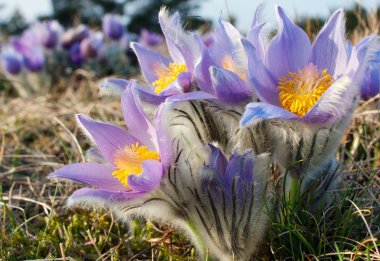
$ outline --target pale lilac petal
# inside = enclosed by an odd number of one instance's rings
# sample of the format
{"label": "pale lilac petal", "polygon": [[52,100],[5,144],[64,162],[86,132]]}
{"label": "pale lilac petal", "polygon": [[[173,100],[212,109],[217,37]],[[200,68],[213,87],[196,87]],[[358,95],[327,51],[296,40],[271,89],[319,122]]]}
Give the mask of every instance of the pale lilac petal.
{"label": "pale lilac petal", "polygon": [[210,70],[212,82],[217,95],[220,100],[227,102],[240,102],[252,96],[253,90],[249,87],[248,87],[246,82],[233,72],[220,68],[215,67],[211,67]]}
{"label": "pale lilac petal", "polygon": [[258,53],[263,60],[265,59],[265,50],[264,41],[262,38],[262,31],[265,25],[265,23],[261,22],[261,15],[263,7],[262,3],[256,8],[251,25],[251,27],[247,34],[246,38],[258,51]]}
{"label": "pale lilac petal", "polygon": [[358,93],[358,88],[356,84],[351,81],[348,77],[343,77],[335,82],[329,87],[319,100],[307,114],[303,118],[304,121],[311,122],[333,122],[338,121],[348,114],[352,110],[355,105],[356,97]]}
{"label": "pale lilac petal", "polygon": [[210,53],[208,48],[202,43],[201,39],[197,39],[202,53],[201,58],[199,62],[196,66],[195,71],[196,80],[200,86],[201,90],[210,93],[214,93],[214,90],[212,86],[211,77],[209,69],[211,66],[215,65],[213,58]]}
{"label": "pale lilac petal", "polygon": [[159,13],[159,22],[163,33],[165,37],[169,52],[174,62],[179,63],[185,63],[187,67],[188,71],[192,72],[194,70],[195,62],[200,58],[200,52],[198,48],[194,34],[189,33],[184,31],[181,25],[180,20],[179,13],[177,12],[170,16],[168,12],[165,8],[162,8]]}
{"label": "pale lilac petal", "polygon": [[183,92],[186,92],[191,91],[192,83],[192,73],[191,73],[187,71],[185,72],[183,72],[178,75],[176,80],[178,84],[181,88]]}
{"label": "pale lilac petal", "polygon": [[129,83],[129,81],[124,79],[110,77],[105,79],[99,84],[99,91],[101,96],[120,96],[128,85]]}
{"label": "pale lilac petal", "polygon": [[313,46],[312,55],[312,62],[317,66],[320,71],[327,69],[328,73],[333,76],[334,79],[336,79],[343,74],[346,68],[348,59],[348,55],[346,47],[345,32],[345,22],[343,10],[338,10],[331,16],[326,24],[319,33]]}
{"label": "pale lilac petal", "polygon": [[380,50],[380,37],[376,35],[371,35],[364,38],[356,45],[352,48],[352,52],[345,72],[354,82],[360,85],[362,81],[365,74],[365,71],[371,59],[374,55],[377,50]]}
{"label": "pale lilac petal", "polygon": [[135,136],[142,144],[147,146],[149,150],[156,150],[156,137],[155,130],[152,124],[150,123],[137,99],[137,94],[135,94],[135,81],[131,81],[130,85],[124,92],[121,99],[122,109],[124,119],[130,133],[133,133]]}
{"label": "pale lilac petal", "polygon": [[153,104],[158,105],[165,101],[166,98],[170,96],[171,95],[168,95],[156,94],[154,90],[150,88],[140,86],[136,86],[136,92],[142,101]]}
{"label": "pale lilac petal", "polygon": [[152,83],[158,79],[158,75],[161,71],[166,70],[169,65],[171,61],[170,59],[166,57],[155,51],[149,49],[145,47],[138,43],[132,43],[131,46],[135,53],[138,59],[140,65],[141,71],[145,79],[150,83]]}
{"label": "pale lilac petal", "polygon": [[82,183],[102,189],[113,191],[125,191],[128,189],[121,184],[119,180],[112,176],[113,167],[102,164],[90,162],[84,163],[76,163],[67,165],[57,170],[49,175],[49,179],[66,179]]}
{"label": "pale lilac petal", "polygon": [[176,103],[177,102],[193,100],[213,100],[218,99],[217,97],[211,94],[205,92],[199,91],[194,91],[196,92],[185,93],[172,96],[166,99],[166,102]]}
{"label": "pale lilac petal", "polygon": [[244,113],[239,124],[243,127],[247,126],[253,123],[257,120],[262,119],[298,119],[300,118],[296,115],[280,107],[273,105],[262,103],[261,103],[254,102],[247,105]]}
{"label": "pale lilac petal", "polygon": [[287,74],[289,72],[297,72],[306,65],[311,55],[311,43],[308,35],[287,16],[281,7],[277,7],[277,11],[279,23],[279,32],[271,41],[268,47],[267,58],[268,69],[273,73],[276,79]]}
{"label": "pale lilac petal", "polygon": [[163,167],[161,163],[157,161],[153,160],[145,160],[142,165],[143,171],[144,172],[139,175],[135,175],[133,174],[128,177],[128,183],[129,187],[136,191],[147,192],[152,190],[160,185],[161,180],[163,173]]}
{"label": "pale lilac petal", "polygon": [[128,145],[134,144],[139,141],[134,137],[124,130],[116,126],[98,121],[93,120],[88,117],[84,115],[78,114],[77,118],[79,122],[83,127],[84,129],[96,144],[99,150],[104,157],[108,162],[113,164],[114,160],[114,156],[117,151],[118,150]]}
{"label": "pale lilac petal", "polygon": [[257,51],[248,40],[242,39],[242,43],[245,49],[248,60],[248,66],[250,77],[254,85],[256,94],[258,95],[261,100],[269,103],[275,105],[280,105],[279,100],[279,91],[277,88],[277,83],[271,73],[264,64],[259,55]]}
{"label": "pale lilac petal", "polygon": [[165,170],[166,171],[173,161],[172,140],[172,138],[169,133],[169,129],[170,127],[167,120],[167,115],[164,113],[168,111],[165,109],[166,103],[162,103],[158,108],[154,120],[156,129],[157,143],[159,148],[160,158],[161,163]]}
{"label": "pale lilac petal", "polygon": [[131,201],[140,197],[144,195],[144,192],[118,192],[99,189],[82,188],[74,192],[71,196],[68,201],[68,206],[78,205],[82,205],[89,206],[97,208],[109,208],[116,204],[122,203],[123,205],[127,205]]}

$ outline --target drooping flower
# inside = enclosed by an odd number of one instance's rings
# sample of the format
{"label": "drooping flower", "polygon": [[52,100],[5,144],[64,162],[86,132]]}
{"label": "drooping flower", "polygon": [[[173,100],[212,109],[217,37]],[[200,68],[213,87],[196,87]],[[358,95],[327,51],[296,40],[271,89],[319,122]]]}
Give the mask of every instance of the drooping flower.
{"label": "drooping flower", "polygon": [[62,47],[67,50],[71,50],[70,49],[73,44],[81,42],[84,39],[89,36],[90,32],[90,29],[85,25],[81,24],[73,28],[72,28],[68,30],[63,34],[62,39]]}
{"label": "drooping flower", "polygon": [[103,18],[102,25],[103,33],[108,37],[113,40],[118,40],[123,36],[124,32],[124,27],[120,16],[116,14],[106,14]]}
{"label": "drooping flower", "polygon": [[19,53],[15,51],[13,47],[9,46],[3,46],[1,50],[0,56],[1,62],[1,66],[5,72],[10,74],[12,75],[16,75],[21,72],[22,68],[22,57]]}
{"label": "drooping flower", "polygon": [[80,42],[80,53],[83,57],[90,58],[95,58],[97,55],[103,43],[103,34],[100,32],[92,32],[88,37],[84,39]]}
{"label": "drooping flower", "polygon": [[45,62],[45,56],[42,47],[37,44],[37,39],[29,31],[25,31],[21,38],[14,37],[11,39],[11,43],[15,50],[22,55],[23,64],[28,71],[34,72],[38,72],[42,70],[44,66]]}
{"label": "drooping flower", "polygon": [[38,39],[39,43],[45,47],[46,48],[50,49],[54,48],[58,44],[63,33],[63,29],[59,22],[54,20],[49,20],[51,21],[46,21],[37,23],[34,25],[34,29],[33,31]]}
{"label": "drooping flower", "polygon": [[84,56],[82,55],[80,46],[81,46],[80,42],[77,42],[72,44],[69,50],[69,54],[70,60],[75,66],[81,66],[85,61],[86,60]]}
{"label": "drooping flower", "polygon": [[104,163],[84,162],[86,163],[76,163],[65,166],[48,176],[53,179],[68,179],[83,183],[92,186],[97,187],[96,189],[84,188],[77,191],[72,195],[71,200],[73,202],[100,197],[101,199],[98,206],[106,206],[104,204],[110,200],[116,205],[124,201],[142,197],[159,186],[163,174],[171,162],[171,155],[165,140],[161,126],[154,128],[147,118],[139,105],[132,88],[127,88],[122,97],[122,104],[124,119],[128,127],[128,132],[116,126],[109,124],[93,120],[83,115],[77,115],[78,121],[85,132],[89,137],[96,144],[97,148],[104,160]]}
{"label": "drooping flower", "polygon": [[[360,91],[362,99],[367,100],[375,96],[380,93],[380,51],[377,51],[374,56],[369,58],[368,66],[367,67],[365,71],[365,74],[362,81],[361,82],[360,87]],[[364,39],[360,42],[363,42],[367,39]]]}
{"label": "drooping flower", "polygon": [[147,47],[155,47],[155,46],[163,44],[165,40],[163,36],[159,34],[152,32],[146,29],[142,29],[140,33],[140,43]]}

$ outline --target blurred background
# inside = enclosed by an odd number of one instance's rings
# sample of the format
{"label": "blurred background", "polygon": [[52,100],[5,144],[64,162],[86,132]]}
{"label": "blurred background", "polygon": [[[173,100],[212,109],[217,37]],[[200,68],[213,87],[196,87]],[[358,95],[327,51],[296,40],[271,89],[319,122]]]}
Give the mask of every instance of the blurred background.
{"label": "blurred background", "polygon": [[[124,21],[128,31],[138,33],[143,27],[158,31],[157,13],[162,4],[172,9],[179,10],[184,16],[188,17],[188,25],[194,27],[202,23],[215,23],[220,16],[226,19],[228,15],[241,31],[248,31],[251,21],[252,13],[261,1],[243,0],[168,0],[161,1],[149,0],[38,0],[1,0],[0,5],[0,21],[2,33],[18,33],[27,27],[29,23],[37,20],[56,19],[66,27],[81,22],[95,26],[100,25],[103,14],[111,12],[123,15]],[[348,0],[337,0],[333,1],[327,0],[312,1],[294,0],[264,0],[263,18],[271,23],[275,23],[274,5],[281,5],[293,19],[304,20],[308,18],[323,21],[337,8],[343,8],[347,10],[355,10],[355,7],[361,6],[364,17],[368,11],[376,9],[379,15],[380,0],[364,0],[360,1]],[[353,27],[356,21],[353,16],[349,16],[349,22]]]}

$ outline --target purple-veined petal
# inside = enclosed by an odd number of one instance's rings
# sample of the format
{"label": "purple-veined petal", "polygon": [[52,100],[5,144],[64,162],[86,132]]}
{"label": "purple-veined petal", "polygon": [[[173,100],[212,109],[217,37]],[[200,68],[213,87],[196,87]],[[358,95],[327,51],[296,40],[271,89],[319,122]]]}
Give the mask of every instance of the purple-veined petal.
{"label": "purple-veined petal", "polygon": [[211,94],[205,92],[199,91],[194,91],[196,92],[192,92],[175,95],[171,96],[166,99],[166,102],[176,103],[177,102],[193,100],[213,100],[218,99],[217,97]]}
{"label": "purple-veined petal", "polygon": [[213,168],[218,170],[221,173],[225,173],[227,165],[228,165],[228,161],[224,155],[220,150],[220,149],[211,144],[209,144],[210,149],[211,147],[210,157],[210,161],[209,165]]}
{"label": "purple-veined petal", "polygon": [[308,113],[303,117],[303,121],[316,123],[333,122],[338,121],[346,115],[352,110],[355,105],[355,98],[358,93],[358,89],[357,84],[353,83],[348,77],[342,77],[337,81],[332,84],[325,92],[318,101]]}
{"label": "purple-veined petal", "polygon": [[247,126],[251,124],[256,120],[263,119],[298,119],[300,118],[296,115],[280,107],[274,105],[262,103],[253,102],[253,103],[248,104],[239,124],[243,127]]}
{"label": "purple-veined petal", "polygon": [[148,147],[149,150],[157,151],[155,129],[146,116],[137,99],[137,95],[135,91],[135,81],[131,81],[130,85],[124,92],[121,99],[122,109],[124,120],[127,126],[130,133],[133,133],[138,140]]}
{"label": "purple-veined petal", "polygon": [[253,91],[252,89],[248,87],[246,82],[237,75],[231,71],[220,68],[214,67],[210,67],[211,78],[216,94],[220,100],[227,102],[240,102],[248,98],[252,95]]}
{"label": "purple-veined petal", "polygon": [[320,71],[327,69],[328,73],[333,76],[334,79],[336,79],[343,74],[345,70],[347,65],[348,57],[346,46],[345,35],[345,22],[343,10],[338,10],[331,16],[326,24],[319,33],[313,46],[312,53],[312,62],[317,66]]}
{"label": "purple-veined petal", "polygon": [[178,63],[182,63],[186,64],[188,71],[192,72],[194,70],[195,62],[200,58],[200,52],[198,48],[194,34],[189,33],[184,31],[181,25],[180,20],[179,13],[177,12],[170,16],[168,12],[165,8],[162,8],[159,13],[159,22],[163,33],[165,37],[169,52],[174,62]]}
{"label": "purple-veined petal", "polygon": [[166,70],[169,65],[171,61],[170,59],[166,57],[155,51],[149,49],[145,47],[138,43],[131,43],[131,47],[134,51],[138,59],[140,65],[141,71],[145,79],[150,83],[152,83],[158,79],[160,74]]}
{"label": "purple-veined petal", "polygon": [[68,206],[70,207],[76,205],[81,205],[98,208],[109,208],[117,204],[121,203],[127,205],[128,202],[138,198],[144,195],[144,192],[135,192],[131,191],[125,192],[118,192],[100,189],[83,188],[74,192],[71,196],[68,201]]}
{"label": "purple-veined petal", "polygon": [[289,72],[297,72],[306,65],[311,55],[311,43],[309,38],[306,33],[289,18],[281,7],[277,7],[277,11],[279,23],[279,32],[271,41],[268,47],[266,60],[267,59],[268,68],[277,79],[285,75]]}
{"label": "purple-veined petal", "polygon": [[116,152],[120,149],[140,141],[134,137],[124,130],[116,126],[98,121],[93,120],[88,117],[84,115],[78,114],[77,118],[79,122],[90,138],[94,141],[98,148],[101,153],[108,162],[113,164],[114,160],[114,156]]}
{"label": "purple-veined petal", "polygon": [[128,177],[128,183],[129,187],[133,189],[135,191],[147,192],[152,190],[160,185],[160,183],[163,173],[163,167],[161,163],[157,161],[153,160],[147,160],[142,163],[143,172],[139,175],[135,175],[133,174],[129,176]]}
{"label": "purple-veined petal", "polygon": [[245,49],[248,60],[248,66],[250,77],[255,87],[256,94],[258,95],[260,99],[271,104],[276,105],[280,105],[279,100],[279,92],[277,88],[277,84],[270,71],[266,67],[263,62],[260,58],[260,56],[257,51],[248,40],[242,39],[242,43]]}
{"label": "purple-veined petal", "polygon": [[119,180],[112,176],[113,167],[102,164],[90,162],[84,163],[75,163],[67,165],[57,170],[49,175],[49,179],[66,179],[82,183],[102,189],[113,191],[125,191],[128,189],[121,184]]}

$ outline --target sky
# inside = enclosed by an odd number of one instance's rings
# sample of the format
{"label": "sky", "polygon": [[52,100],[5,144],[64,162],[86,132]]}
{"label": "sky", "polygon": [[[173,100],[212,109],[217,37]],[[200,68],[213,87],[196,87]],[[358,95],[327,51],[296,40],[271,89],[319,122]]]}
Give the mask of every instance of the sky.
{"label": "sky", "polygon": [[[205,0],[200,2],[202,3],[201,7],[197,12],[197,16],[209,18],[216,22],[220,15],[226,19],[228,13],[237,18],[237,28],[243,31],[247,31],[250,25],[253,13],[255,9],[260,2],[264,3],[263,19],[274,25],[275,23],[275,13],[273,12],[275,5],[279,5],[283,7],[289,15],[293,18],[309,16],[317,16],[325,18],[333,11],[339,8],[353,6],[356,2],[360,2],[365,8],[372,9],[380,5],[380,0],[361,0],[357,1],[351,0],[266,0],[259,1],[255,0]],[[0,0],[0,5],[6,6],[0,10],[1,17],[5,18],[10,16],[13,12],[17,7],[28,21],[32,21],[41,15],[49,15],[52,11],[51,0]]]}

